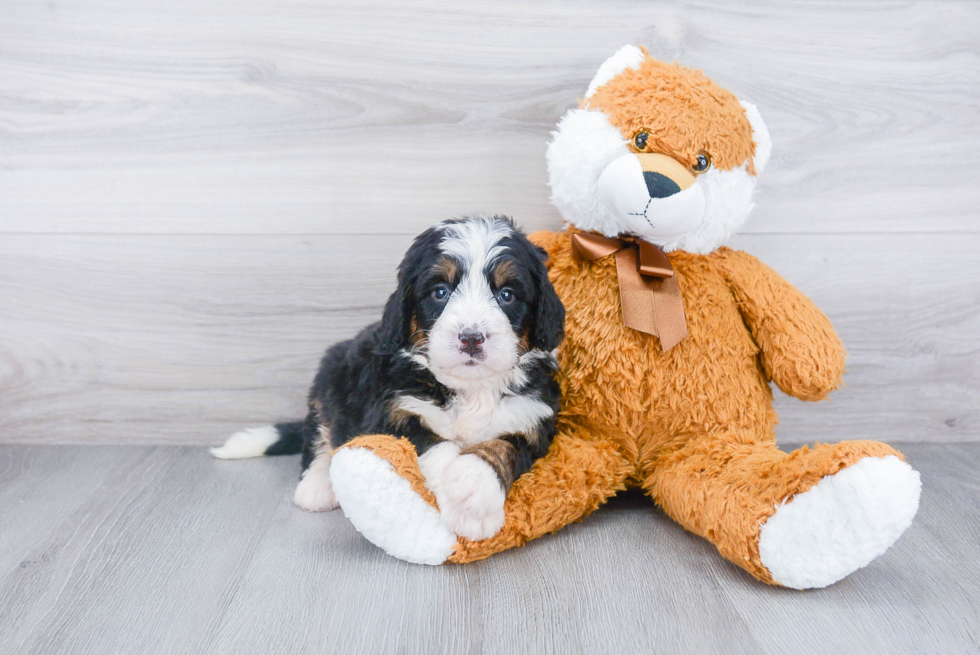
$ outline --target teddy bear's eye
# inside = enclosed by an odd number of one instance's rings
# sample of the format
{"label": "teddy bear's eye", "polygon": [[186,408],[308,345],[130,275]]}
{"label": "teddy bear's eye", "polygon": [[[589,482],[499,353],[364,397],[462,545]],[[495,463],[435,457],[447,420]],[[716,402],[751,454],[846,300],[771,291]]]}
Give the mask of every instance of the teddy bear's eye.
{"label": "teddy bear's eye", "polygon": [[633,144],[635,148],[639,151],[643,151],[646,149],[649,135],[646,131],[640,131],[634,135],[633,140]]}
{"label": "teddy bear's eye", "polygon": [[703,151],[702,151],[697,154],[695,162],[692,166],[693,170],[698,173],[704,172],[710,166],[711,160],[710,155]]}

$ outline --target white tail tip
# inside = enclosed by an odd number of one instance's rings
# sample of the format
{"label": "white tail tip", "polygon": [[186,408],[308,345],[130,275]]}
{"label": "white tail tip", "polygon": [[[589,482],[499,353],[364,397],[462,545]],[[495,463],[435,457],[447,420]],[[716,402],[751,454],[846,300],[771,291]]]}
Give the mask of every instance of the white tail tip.
{"label": "white tail tip", "polygon": [[210,448],[211,455],[220,459],[239,459],[263,456],[268,447],[277,442],[280,437],[277,429],[273,426],[266,426],[262,427],[251,428],[235,433],[228,438],[223,446]]}

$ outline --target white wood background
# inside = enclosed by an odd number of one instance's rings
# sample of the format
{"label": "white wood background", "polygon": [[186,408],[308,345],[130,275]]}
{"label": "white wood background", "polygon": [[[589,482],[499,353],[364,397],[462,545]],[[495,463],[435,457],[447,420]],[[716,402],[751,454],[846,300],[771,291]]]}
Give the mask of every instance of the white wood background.
{"label": "white wood background", "polygon": [[539,2],[323,2],[312,0],[126,0],[54,0],[44,3],[0,0],[0,442],[211,444],[235,428],[301,416],[305,392],[322,349],[378,317],[398,260],[413,235],[439,219],[474,212],[508,213],[529,229],[558,228],[561,219],[548,202],[544,153],[550,129],[583,92],[599,63],[624,43],[646,44],[655,56],[702,68],[716,81],[758,105],[773,133],[774,159],[762,179],[755,214],[734,245],[756,254],[813,297],[834,321],[850,352],[847,388],[815,406],[780,397],[780,437],[787,442],[867,437],[896,441],[980,441],[980,2]]}

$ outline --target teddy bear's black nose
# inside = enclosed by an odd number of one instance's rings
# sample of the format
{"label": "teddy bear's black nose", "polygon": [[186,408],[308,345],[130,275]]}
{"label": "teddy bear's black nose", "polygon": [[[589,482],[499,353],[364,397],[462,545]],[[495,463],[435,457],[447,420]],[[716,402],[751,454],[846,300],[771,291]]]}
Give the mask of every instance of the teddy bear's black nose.
{"label": "teddy bear's black nose", "polygon": [[679,185],[663,174],[651,171],[644,171],[643,176],[651,198],[664,198],[674,194],[680,191]]}

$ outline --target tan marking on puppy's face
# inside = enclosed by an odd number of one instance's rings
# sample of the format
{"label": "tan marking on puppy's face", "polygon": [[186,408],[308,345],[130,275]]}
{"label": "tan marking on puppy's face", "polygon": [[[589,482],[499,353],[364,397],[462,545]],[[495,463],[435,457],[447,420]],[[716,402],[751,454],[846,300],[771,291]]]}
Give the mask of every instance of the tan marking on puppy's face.
{"label": "tan marking on puppy's face", "polygon": [[424,330],[421,329],[414,314],[409,324],[410,334],[410,340],[413,345],[413,347],[418,348],[424,347],[427,343],[427,336]]}
{"label": "tan marking on puppy's face", "polygon": [[462,450],[460,454],[474,454],[488,464],[495,472],[504,490],[508,490],[514,480],[514,470],[517,459],[517,449],[510,443],[500,439],[492,439]]}
{"label": "tan marking on puppy's face", "polygon": [[493,279],[496,290],[506,285],[511,281],[516,278],[518,274],[516,264],[510,260],[503,260],[496,264],[493,273]]}
{"label": "tan marking on puppy's face", "polygon": [[714,166],[720,170],[731,170],[749,161],[748,170],[754,175],[752,129],[744,110],[734,95],[718,86],[700,72],[673,64],[669,64],[646,57],[638,69],[628,68],[598,89],[585,105],[589,108],[602,111],[630,144],[633,151],[639,152],[633,144],[634,136],[641,132],[647,132],[645,152],[666,154],[691,169],[697,162],[697,154],[703,150],[709,155]]}
{"label": "tan marking on puppy's face", "polygon": [[443,257],[433,266],[433,271],[442,277],[447,282],[453,285],[457,284],[460,271],[458,263],[453,259],[449,257]]}

